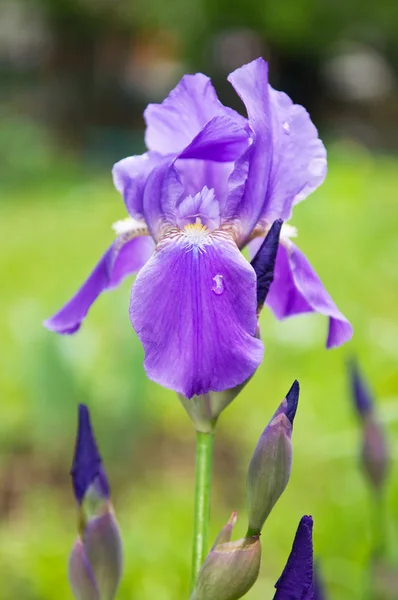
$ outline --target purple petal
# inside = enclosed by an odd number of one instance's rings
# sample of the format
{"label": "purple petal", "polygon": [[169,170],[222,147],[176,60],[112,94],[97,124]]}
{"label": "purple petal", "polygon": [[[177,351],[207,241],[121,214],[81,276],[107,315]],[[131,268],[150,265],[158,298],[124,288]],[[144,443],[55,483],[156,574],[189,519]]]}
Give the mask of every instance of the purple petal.
{"label": "purple petal", "polygon": [[318,276],[304,255],[294,244],[290,243],[289,250],[280,244],[277,256],[274,278],[266,301],[278,319],[281,319],[301,313],[316,312],[329,317],[329,329],[327,341],[327,348],[337,347],[350,340],[352,336],[353,330],[351,325],[338,309],[324,287]]}
{"label": "purple petal", "polygon": [[308,516],[304,516],[301,520],[298,527],[291,552],[286,565],[281,576],[275,585],[276,591],[274,596],[274,600],[309,600],[314,596],[307,594],[311,594],[313,574],[313,557],[312,534],[313,523],[312,518]]}
{"label": "purple petal", "polygon": [[219,162],[228,162],[236,160],[248,146],[248,135],[245,129],[239,126],[237,122],[231,118],[226,116],[216,116],[208,122],[200,132],[179,156],[180,159],[189,158],[208,160]]}
{"label": "purple petal", "polygon": [[186,224],[194,222],[196,218],[200,218],[201,222],[211,231],[219,227],[220,223],[220,208],[213,189],[209,189],[205,186],[201,191],[193,197],[189,195],[178,205],[177,212],[177,224],[182,230]]}
{"label": "purple petal", "polygon": [[220,162],[190,159],[178,159],[175,164],[177,170],[187,195],[195,196],[199,192],[205,187],[215,190],[215,195],[221,209],[225,206],[229,192],[229,177],[234,167],[234,162]]}
{"label": "purple petal", "polygon": [[164,154],[178,154],[186,148],[212,118],[218,116],[229,116],[244,128],[245,119],[230,109],[223,106],[219,101],[209,78],[200,73],[194,75],[185,75],[176,87],[172,90],[167,98],[160,104],[150,104],[145,111],[144,116],[147,126],[145,139],[148,149]]}
{"label": "purple petal", "polygon": [[288,220],[291,216],[293,205],[304,199],[324,182],[327,171],[326,150],[308,113],[302,106],[293,104],[291,100],[285,93],[276,91],[270,87],[270,106],[272,122],[272,164],[267,192],[261,217],[270,222],[277,218]]}
{"label": "purple petal", "polygon": [[117,286],[125,276],[132,274],[140,269],[150,257],[154,248],[154,244],[150,237],[137,237],[120,246],[123,242],[123,235],[119,237],[106,252],[81,288],[62,309],[43,323],[47,328],[61,334],[72,334],[79,329],[92,304],[103,291]]}
{"label": "purple petal", "polygon": [[351,359],[348,364],[348,369],[352,395],[358,414],[363,417],[372,412],[374,402],[372,394],[369,387],[360,370],[356,359]]}
{"label": "purple petal", "polygon": [[[260,58],[232,72],[228,78],[246,106],[249,119],[250,126],[253,131],[253,143],[244,154],[235,167],[234,182],[235,193],[238,189],[240,193],[231,195],[231,202],[226,209],[226,218],[239,215],[241,236],[243,243],[259,220],[266,196],[270,171],[273,158],[272,151],[272,135],[271,128],[268,77],[268,64]],[[242,197],[238,198],[242,192]]]}
{"label": "purple petal", "polygon": [[139,220],[144,218],[143,211],[143,196],[146,182],[148,177],[154,168],[164,161],[164,157],[154,152],[148,152],[142,155],[128,157],[121,160],[115,164],[112,171],[114,184],[117,190],[122,194],[128,213],[133,217]]}
{"label": "purple petal", "polygon": [[142,342],[145,350],[145,368],[149,377],[164,386],[190,397],[212,391],[221,391],[238,385],[251,376],[261,362],[263,351],[262,342],[255,338],[257,324],[256,313],[256,280],[254,271],[233,242],[223,234],[213,235],[205,233],[201,244],[190,242],[187,232],[180,235],[175,234],[163,240],[150,260],[138,276],[132,288],[130,314],[133,326]]}
{"label": "purple petal", "polygon": [[97,492],[101,497],[105,499],[109,497],[109,486],[95,439],[91,424],[89,412],[87,406],[81,404],[79,407],[79,412],[78,429],[72,468],[71,473],[75,496],[78,503],[82,502],[87,491],[90,486],[94,485]]}

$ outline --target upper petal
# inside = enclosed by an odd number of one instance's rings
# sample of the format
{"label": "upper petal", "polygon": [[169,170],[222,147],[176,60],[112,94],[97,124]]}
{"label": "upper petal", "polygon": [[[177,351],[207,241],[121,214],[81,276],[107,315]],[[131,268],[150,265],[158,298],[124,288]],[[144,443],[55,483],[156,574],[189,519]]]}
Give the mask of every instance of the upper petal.
{"label": "upper petal", "polygon": [[148,178],[154,168],[164,161],[164,157],[154,152],[148,152],[142,155],[133,156],[125,158],[115,164],[112,171],[114,184],[117,190],[122,194],[128,213],[133,217],[137,219],[144,219],[143,206],[143,198],[145,186]]}
{"label": "upper petal", "polygon": [[308,113],[302,106],[294,104],[286,94],[275,90],[270,87],[270,107],[272,122],[272,165],[266,197],[261,217],[270,222],[277,218],[288,220],[291,215],[293,205],[304,199],[313,191],[322,184],[326,176],[327,171],[326,150]]}
{"label": "upper petal", "polygon": [[268,78],[268,64],[260,58],[232,72],[228,78],[246,106],[250,126],[253,132],[253,143],[237,162],[233,176],[235,193],[231,198],[232,204],[226,208],[226,215],[230,218],[239,216],[241,241],[245,240],[259,220],[267,191],[270,171],[273,157]]}
{"label": "upper petal", "polygon": [[189,398],[212,391],[221,391],[238,385],[250,377],[261,362],[263,351],[262,342],[255,338],[257,324],[256,313],[256,280],[254,271],[233,242],[223,234],[210,235],[202,247],[190,244],[186,236],[176,233],[163,240],[134,283],[131,297],[130,314],[133,326],[142,342],[145,350],[145,366],[148,376],[165,387],[173,389]]}
{"label": "upper petal", "polygon": [[54,315],[43,323],[47,328],[61,334],[72,334],[79,329],[91,306],[101,292],[114,287],[118,285],[124,277],[137,271],[144,265],[153,252],[154,244],[150,237],[136,237],[123,244],[125,236],[119,236],[102,257],[86,281],[74,296]]}
{"label": "upper petal", "polygon": [[339,310],[324,287],[319,277],[303,254],[291,241],[288,249],[280,243],[277,257],[273,281],[266,301],[277,317],[281,319],[301,313],[312,312],[317,312],[329,317],[329,329],[327,341],[327,348],[340,346],[351,339],[353,332],[352,326]]}
{"label": "upper petal", "polygon": [[209,120],[218,115],[230,116],[244,126],[245,120],[238,114],[222,105],[218,99],[210,79],[201,73],[193,75],[185,75],[164,101],[160,104],[149,104],[144,113],[144,117],[147,125],[145,140],[148,148],[162,154],[178,154],[191,143],[194,138],[202,129]]}

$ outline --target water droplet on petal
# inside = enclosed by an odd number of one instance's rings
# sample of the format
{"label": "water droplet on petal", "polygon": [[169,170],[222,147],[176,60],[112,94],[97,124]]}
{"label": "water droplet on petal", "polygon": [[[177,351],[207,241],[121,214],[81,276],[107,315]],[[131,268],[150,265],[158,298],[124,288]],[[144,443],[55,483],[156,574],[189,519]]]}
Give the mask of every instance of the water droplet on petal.
{"label": "water droplet on petal", "polygon": [[291,131],[291,129],[289,124],[287,121],[283,123],[283,129],[286,135],[290,135]]}
{"label": "water droplet on petal", "polygon": [[218,274],[214,277],[213,278],[214,284],[212,288],[212,290],[216,295],[220,295],[223,294],[224,290],[225,290],[224,279],[223,275],[219,274]]}

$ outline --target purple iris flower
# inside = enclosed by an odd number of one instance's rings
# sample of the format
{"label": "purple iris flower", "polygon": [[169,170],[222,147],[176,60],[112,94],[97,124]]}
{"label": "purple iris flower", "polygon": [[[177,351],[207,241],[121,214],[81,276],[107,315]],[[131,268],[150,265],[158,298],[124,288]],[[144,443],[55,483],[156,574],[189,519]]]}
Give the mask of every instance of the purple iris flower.
{"label": "purple iris flower", "polygon": [[288,560],[281,576],[275,585],[276,591],[274,596],[274,600],[315,600],[313,582],[313,546],[312,539],[313,521],[311,516],[304,516],[300,521]]}
{"label": "purple iris flower", "polygon": [[[232,72],[228,79],[246,106],[248,119],[221,104],[209,79],[202,74],[186,75],[161,104],[150,104],[145,111],[147,153],[126,158],[114,165],[113,175],[116,188],[122,195],[130,218],[115,224],[117,237],[76,295],[44,325],[59,333],[72,333],[78,330],[91,305],[102,291],[117,286],[126,275],[139,272],[132,289],[130,307],[131,322],[144,346],[146,372],[153,380],[188,397],[236,387],[252,375],[262,360],[263,345],[256,335],[256,273],[239,251],[249,243],[261,243],[275,219],[290,220],[293,206],[322,184],[326,174],[326,151],[308,114],[303,107],[293,104],[289,97],[268,85],[268,64],[260,58]],[[295,229],[284,224],[277,255],[275,277],[266,301],[279,319],[303,312],[319,312],[329,317],[328,347],[338,346],[352,337],[352,327],[335,305],[306,258],[290,239]]]}

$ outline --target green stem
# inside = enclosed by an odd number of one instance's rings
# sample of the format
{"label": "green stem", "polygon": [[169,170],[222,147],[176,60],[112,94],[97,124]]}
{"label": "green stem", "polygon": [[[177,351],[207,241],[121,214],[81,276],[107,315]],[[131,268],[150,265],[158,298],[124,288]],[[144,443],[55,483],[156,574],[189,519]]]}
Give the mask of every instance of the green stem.
{"label": "green stem", "polygon": [[196,473],[195,496],[194,519],[194,531],[192,557],[191,591],[194,589],[198,572],[207,554],[208,524],[209,526],[210,506],[211,478],[212,468],[213,448],[214,434],[210,433],[196,432]]}

